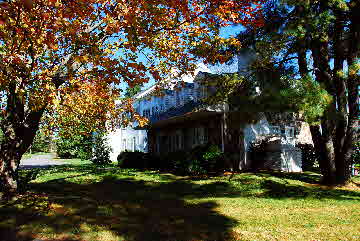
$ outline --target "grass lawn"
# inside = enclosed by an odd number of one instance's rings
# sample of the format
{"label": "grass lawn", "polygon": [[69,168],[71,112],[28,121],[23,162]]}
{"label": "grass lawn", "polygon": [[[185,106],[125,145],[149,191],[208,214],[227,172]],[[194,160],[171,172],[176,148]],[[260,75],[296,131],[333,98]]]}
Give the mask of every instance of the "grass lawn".
{"label": "grass lawn", "polygon": [[28,159],[32,157],[34,155],[47,155],[50,153],[44,152],[37,152],[33,153],[25,153],[22,157],[22,159]]}
{"label": "grass lawn", "polygon": [[360,177],[347,187],[331,189],[317,185],[319,175],[313,173],[295,174],[271,173],[264,172],[259,174],[247,173],[234,175],[229,182],[229,176],[215,177],[200,180],[159,173],[155,171],[138,171],[118,168],[114,166],[97,167],[87,162],[75,160],[66,165],[41,170],[37,179],[31,182],[28,191],[13,201],[0,204],[0,240],[32,240],[36,238],[43,240],[128,240],[275,240],[360,240]]}

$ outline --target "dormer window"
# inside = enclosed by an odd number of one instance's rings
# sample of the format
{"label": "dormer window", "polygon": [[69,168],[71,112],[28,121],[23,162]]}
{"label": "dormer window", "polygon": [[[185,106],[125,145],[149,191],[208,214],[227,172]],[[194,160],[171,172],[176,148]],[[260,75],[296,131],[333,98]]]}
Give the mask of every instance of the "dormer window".
{"label": "dormer window", "polygon": [[294,127],[285,127],[285,136],[288,137],[292,137],[290,138],[294,137]]}
{"label": "dormer window", "polygon": [[281,135],[281,131],[280,126],[270,126],[270,134],[275,135]]}

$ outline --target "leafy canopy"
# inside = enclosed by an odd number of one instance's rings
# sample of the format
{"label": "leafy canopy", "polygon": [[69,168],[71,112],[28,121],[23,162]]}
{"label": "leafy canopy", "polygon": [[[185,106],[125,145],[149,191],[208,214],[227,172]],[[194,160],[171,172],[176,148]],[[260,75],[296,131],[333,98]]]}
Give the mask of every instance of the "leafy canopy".
{"label": "leafy canopy", "polygon": [[[92,128],[104,128],[103,123],[115,116],[131,110],[131,103],[116,108],[115,101],[119,96],[118,84],[125,82],[131,87],[147,82],[151,77],[156,80],[165,79],[174,68],[179,75],[194,70],[195,63],[200,58],[206,63],[212,63],[216,61],[225,61],[227,57],[221,49],[230,44],[240,47],[239,42],[234,38],[224,39],[219,36],[220,28],[234,23],[258,25],[262,23],[258,18],[263,0],[214,0],[210,1],[198,0],[84,0],[9,0],[0,2],[0,93],[6,96],[2,104],[1,116],[8,121],[10,113],[21,108],[25,114],[17,116],[20,120],[37,111],[47,111],[46,121],[49,126],[66,126],[72,131],[77,131],[76,127],[84,124]],[[132,114],[135,119],[141,120],[140,115]]]}

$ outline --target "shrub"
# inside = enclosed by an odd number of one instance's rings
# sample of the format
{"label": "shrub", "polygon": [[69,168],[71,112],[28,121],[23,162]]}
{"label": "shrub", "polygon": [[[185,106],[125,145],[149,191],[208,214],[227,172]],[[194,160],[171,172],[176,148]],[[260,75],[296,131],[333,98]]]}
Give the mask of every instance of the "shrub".
{"label": "shrub", "polygon": [[224,167],[224,156],[217,145],[202,145],[194,148],[188,152],[184,151],[180,151],[172,152],[162,156],[161,159],[162,167],[169,171],[173,172],[177,174],[186,175],[199,175],[220,170]]}
{"label": "shrub", "polygon": [[205,152],[202,157],[203,157],[204,168],[209,171],[215,171],[223,168],[224,166],[224,154],[217,145],[210,145]]}
{"label": "shrub", "polygon": [[216,145],[212,145],[208,144],[206,145],[198,146],[191,150],[189,155],[188,158],[190,160],[197,160],[200,162],[200,166],[207,172],[212,172],[217,171],[223,168],[224,166],[224,155],[221,151],[219,147]]}
{"label": "shrub", "polygon": [[300,148],[302,152],[302,167],[303,171],[313,171],[317,166],[318,161],[319,163],[319,158],[316,152],[314,147],[310,144],[300,144],[300,143],[295,146],[299,148]]}
{"label": "shrub", "polygon": [[144,158],[144,153],[137,151],[132,152],[126,150],[118,155],[117,159],[118,161],[118,165],[123,168],[145,168],[146,164]]}
{"label": "shrub", "polygon": [[270,144],[269,138],[264,138],[266,139],[261,139],[250,142],[249,149],[249,157],[252,162],[251,163],[251,168],[256,169],[261,168],[263,165],[267,154],[268,148],[269,142]]}
{"label": "shrub", "polygon": [[93,142],[91,134],[85,135],[77,135],[66,137],[62,136],[60,132],[60,136],[58,140],[56,140],[57,154],[60,158],[78,158],[83,160],[87,160],[91,159],[92,153],[92,148]]}
{"label": "shrub", "polygon": [[125,151],[120,153],[117,158],[118,162],[118,166],[122,168],[134,168],[138,169],[153,168],[159,168],[159,162],[157,158],[151,154],[150,153],[146,153],[139,151],[134,151],[134,152],[125,150],[127,151]]}
{"label": "shrub", "polygon": [[93,138],[93,148],[92,157],[91,161],[95,164],[100,165],[109,164],[111,163],[110,156],[111,149],[108,145],[107,140],[104,135],[103,133],[96,133]]}
{"label": "shrub", "polygon": [[160,161],[160,168],[163,169],[180,174],[186,175],[187,171],[188,165],[186,162],[188,159],[187,153],[184,151],[174,151],[176,152],[171,152],[166,154],[166,155],[161,156]]}
{"label": "shrub", "polygon": [[205,145],[201,146],[197,146],[189,152],[180,150],[180,151],[171,152],[163,155],[161,157],[157,157],[149,153],[145,153],[138,151],[131,152],[129,151],[124,151],[117,156],[118,164],[121,168],[134,168],[138,169],[149,168],[156,168],[172,172],[181,175],[200,175],[217,170],[219,170],[224,166],[223,155],[218,146],[214,145]]}
{"label": "shrub", "polygon": [[203,167],[201,164],[201,162],[197,160],[190,160],[188,164],[187,173],[191,175],[199,175],[206,174],[207,172]]}
{"label": "shrub", "polygon": [[43,131],[39,130],[38,130],[36,134],[32,144],[30,148],[31,152],[35,152],[33,153],[40,152],[49,152],[51,148],[50,149],[51,144],[51,140],[50,136],[45,134]]}
{"label": "shrub", "polygon": [[29,183],[37,178],[40,172],[40,170],[38,169],[31,169],[33,170],[28,170],[21,175],[18,176],[18,188],[19,192],[23,192],[27,191],[29,187]]}

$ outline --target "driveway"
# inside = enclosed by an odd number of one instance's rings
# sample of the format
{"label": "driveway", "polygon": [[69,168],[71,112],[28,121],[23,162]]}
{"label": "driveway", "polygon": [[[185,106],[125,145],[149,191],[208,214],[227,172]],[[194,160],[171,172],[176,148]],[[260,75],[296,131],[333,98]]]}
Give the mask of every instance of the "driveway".
{"label": "driveway", "polygon": [[43,168],[56,165],[62,165],[66,164],[65,162],[54,160],[55,156],[55,154],[51,153],[47,154],[33,154],[30,158],[22,159],[20,163],[20,168],[24,169],[37,168]]}

